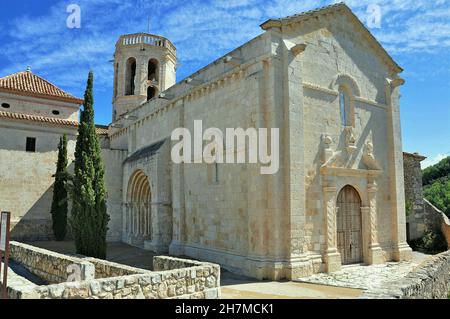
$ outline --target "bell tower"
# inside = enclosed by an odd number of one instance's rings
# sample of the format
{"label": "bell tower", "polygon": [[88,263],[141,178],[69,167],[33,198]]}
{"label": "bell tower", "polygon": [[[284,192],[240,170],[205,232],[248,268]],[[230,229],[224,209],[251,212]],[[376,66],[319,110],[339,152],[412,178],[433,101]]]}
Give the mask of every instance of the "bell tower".
{"label": "bell tower", "polygon": [[176,47],[167,39],[160,36],[144,33],[140,33],[121,36],[116,44],[114,59],[114,80],[113,103],[113,122],[120,118],[123,114],[139,106],[149,100],[159,95],[159,93],[167,89],[176,83]]}

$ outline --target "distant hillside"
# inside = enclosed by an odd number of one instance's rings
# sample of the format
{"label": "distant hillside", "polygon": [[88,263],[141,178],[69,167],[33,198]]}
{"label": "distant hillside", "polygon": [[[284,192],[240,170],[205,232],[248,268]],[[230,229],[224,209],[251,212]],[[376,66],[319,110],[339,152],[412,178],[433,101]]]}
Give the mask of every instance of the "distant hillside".
{"label": "distant hillside", "polygon": [[432,183],[436,180],[442,178],[449,177],[450,173],[450,156],[445,158],[438,163],[423,170],[423,184],[424,186],[428,185]]}
{"label": "distant hillside", "polygon": [[450,157],[446,157],[437,164],[429,167],[423,170],[423,174],[424,196],[434,205],[441,210],[450,218]]}

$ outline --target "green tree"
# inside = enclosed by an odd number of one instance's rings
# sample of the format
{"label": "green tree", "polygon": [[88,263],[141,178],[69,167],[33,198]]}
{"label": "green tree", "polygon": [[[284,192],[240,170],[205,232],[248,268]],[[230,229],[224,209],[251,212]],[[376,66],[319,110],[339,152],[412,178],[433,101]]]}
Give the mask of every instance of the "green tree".
{"label": "green tree", "polygon": [[427,168],[423,170],[423,175],[422,179],[423,181],[423,185],[427,185],[431,184],[436,180],[443,178],[449,177],[450,175],[450,156],[445,158],[438,163]]}
{"label": "green tree", "polygon": [[58,155],[57,166],[55,175],[55,181],[53,191],[53,198],[51,207],[52,223],[53,232],[56,240],[59,241],[63,241],[67,233],[67,216],[68,210],[67,171],[68,160],[67,159],[67,138],[65,134],[60,139],[58,147]]}
{"label": "green tree", "polygon": [[442,211],[450,218],[450,157],[446,157],[438,163],[427,168],[423,170],[424,197],[428,200],[435,206]]}
{"label": "green tree", "polygon": [[104,180],[104,166],[102,161],[100,145],[94,124],[93,73],[89,72],[86,89],[84,97],[84,107],[81,113],[75,153],[75,166],[73,180],[73,202],[71,224],[74,235],[76,249],[77,253],[98,258],[106,258],[106,242],[107,226],[109,219],[106,209],[106,190]]}
{"label": "green tree", "polygon": [[448,177],[445,179],[440,179],[425,187],[424,190],[424,194],[425,198],[429,200],[431,203],[442,211],[450,218],[450,178]]}

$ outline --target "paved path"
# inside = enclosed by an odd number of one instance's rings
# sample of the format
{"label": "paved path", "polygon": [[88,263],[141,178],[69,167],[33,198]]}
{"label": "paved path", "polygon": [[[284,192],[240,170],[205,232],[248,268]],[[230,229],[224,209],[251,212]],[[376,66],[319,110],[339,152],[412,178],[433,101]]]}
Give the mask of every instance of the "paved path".
{"label": "paved path", "polygon": [[274,281],[260,281],[250,278],[233,274],[222,270],[221,279],[221,287],[222,299],[352,299],[357,298],[362,295],[363,291],[358,289],[342,288],[306,283],[301,283],[289,281],[276,282]]}
{"label": "paved path", "polygon": [[[37,285],[45,285],[46,282],[31,273],[24,267],[10,259],[8,267],[8,287],[13,287],[17,288],[26,289],[34,287]],[[1,273],[3,274],[4,263],[0,261]],[[0,281],[4,280],[2,275]]]}
{"label": "paved path", "polygon": [[296,280],[295,282],[319,284],[330,286],[363,289],[372,292],[383,292],[385,287],[394,285],[397,281],[405,276],[416,266],[429,257],[429,256],[417,252],[413,252],[413,262],[390,262],[386,264],[365,266],[366,265],[355,265],[343,266],[341,270],[330,274],[324,273],[316,274],[312,276]]}

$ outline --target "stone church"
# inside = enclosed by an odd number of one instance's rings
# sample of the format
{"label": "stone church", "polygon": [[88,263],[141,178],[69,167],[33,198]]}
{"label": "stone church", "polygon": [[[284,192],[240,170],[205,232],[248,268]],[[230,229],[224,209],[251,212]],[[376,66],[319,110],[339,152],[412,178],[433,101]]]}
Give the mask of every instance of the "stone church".
{"label": "stone church", "polygon": [[[345,4],[337,4],[284,18],[268,20],[261,25],[263,33],[176,84],[177,50],[168,38],[144,33],[121,36],[116,45],[114,65],[113,120],[108,127],[98,127],[106,169],[110,221],[108,241],[120,241],[159,253],[167,253],[216,262],[226,269],[253,277],[270,279],[295,278],[319,272],[334,272],[343,265],[357,263],[374,264],[411,259],[411,250],[406,243],[402,147],[399,109],[400,87],[405,81],[398,75],[403,71]],[[0,79],[0,209],[13,213],[13,237],[24,240],[51,238],[50,207],[58,139],[62,133],[68,134],[72,160],[78,122],[78,108],[83,102],[27,70]],[[280,164],[277,174],[261,175],[261,164],[187,163],[175,164],[171,159],[171,132],[179,126],[193,131],[194,120],[203,120],[203,127],[228,128],[280,128]]]}

